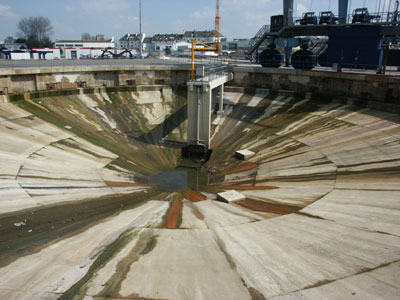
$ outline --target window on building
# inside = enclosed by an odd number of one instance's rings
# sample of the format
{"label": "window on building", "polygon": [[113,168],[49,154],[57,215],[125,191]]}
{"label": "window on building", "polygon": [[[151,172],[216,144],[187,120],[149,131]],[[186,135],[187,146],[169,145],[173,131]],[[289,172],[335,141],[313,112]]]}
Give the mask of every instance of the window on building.
{"label": "window on building", "polygon": [[229,50],[237,50],[237,44],[233,43],[230,43],[229,46]]}

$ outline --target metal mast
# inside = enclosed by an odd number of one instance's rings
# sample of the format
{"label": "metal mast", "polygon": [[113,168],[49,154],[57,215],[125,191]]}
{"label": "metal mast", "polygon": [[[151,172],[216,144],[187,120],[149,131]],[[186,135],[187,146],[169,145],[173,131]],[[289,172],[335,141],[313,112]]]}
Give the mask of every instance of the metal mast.
{"label": "metal mast", "polygon": [[143,40],[142,35],[142,30],[141,13],[141,0],[139,0],[139,23],[140,39],[140,58],[142,59],[143,54],[142,51],[143,46],[142,43]]}
{"label": "metal mast", "polygon": [[218,0],[216,0],[216,7],[215,26],[215,35],[214,48],[216,49],[215,51],[219,54],[221,53],[220,38],[220,12],[219,14],[220,6],[220,1]]}

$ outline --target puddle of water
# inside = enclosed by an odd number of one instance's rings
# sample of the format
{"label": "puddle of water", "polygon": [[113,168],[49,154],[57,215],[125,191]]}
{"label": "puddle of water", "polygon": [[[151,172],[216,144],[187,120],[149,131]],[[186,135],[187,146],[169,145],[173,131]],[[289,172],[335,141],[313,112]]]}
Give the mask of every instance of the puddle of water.
{"label": "puddle of water", "polygon": [[178,168],[172,171],[168,171],[149,176],[148,183],[151,185],[156,187],[157,189],[172,192],[177,192],[186,190],[188,187],[198,192],[201,188],[201,186],[206,186],[209,182],[209,174],[201,172],[197,169],[191,168]]}
{"label": "puddle of water", "polygon": [[201,164],[194,164],[191,162],[181,161],[176,169],[152,175],[148,179],[148,183],[156,187],[157,189],[172,192],[178,192],[186,190],[188,187],[195,191],[199,191],[201,187],[209,184],[209,173],[200,172]]}
{"label": "puddle of water", "polygon": [[182,191],[186,189],[187,185],[187,173],[184,171],[166,171],[168,172],[164,172],[149,176],[148,183],[154,186],[158,189],[172,192],[177,191]]}

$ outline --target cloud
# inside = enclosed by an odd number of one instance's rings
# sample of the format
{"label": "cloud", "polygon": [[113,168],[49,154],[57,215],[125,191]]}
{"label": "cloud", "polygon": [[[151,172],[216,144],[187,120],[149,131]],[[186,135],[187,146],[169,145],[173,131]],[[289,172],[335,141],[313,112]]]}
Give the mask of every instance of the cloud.
{"label": "cloud", "polygon": [[73,5],[65,5],[64,8],[67,12],[73,13],[77,13],[81,15],[88,15],[105,14],[114,13],[118,12],[125,11],[130,7],[127,0],[79,0],[76,5],[72,6]]}
{"label": "cloud", "polygon": [[12,11],[11,7],[9,6],[4,5],[0,4],[0,16],[1,18],[10,19],[18,18],[19,16],[19,15]]}
{"label": "cloud", "polygon": [[215,15],[215,8],[213,8],[207,7],[200,11],[196,11],[190,14],[190,18],[202,19],[206,19],[213,18]]}
{"label": "cloud", "polygon": [[259,24],[259,26],[267,24],[271,15],[271,12],[266,12],[260,11],[262,12],[250,11],[246,11],[244,14],[244,19],[249,25],[254,24],[258,26]]}
{"label": "cloud", "polygon": [[[118,22],[113,22],[112,24],[112,28],[119,31],[129,33],[134,33],[139,32],[139,17],[135,16],[125,16],[122,18],[120,18]],[[145,27],[144,20],[142,20],[142,24],[143,28]]]}
{"label": "cloud", "polygon": [[52,20],[52,22],[54,29],[55,34],[53,34],[55,39],[79,39],[81,36],[81,32],[77,32],[77,30],[73,27],[72,26],[61,23],[56,20]]}
{"label": "cloud", "polygon": [[302,16],[302,14],[308,11],[308,9],[304,4],[300,3],[298,3],[297,6],[296,13],[298,16]]}
{"label": "cloud", "polygon": [[246,8],[252,8],[257,10],[266,8],[267,6],[271,5],[271,0],[254,0],[250,1],[240,0],[222,0],[221,5],[225,8],[223,9],[232,10],[240,10]]}

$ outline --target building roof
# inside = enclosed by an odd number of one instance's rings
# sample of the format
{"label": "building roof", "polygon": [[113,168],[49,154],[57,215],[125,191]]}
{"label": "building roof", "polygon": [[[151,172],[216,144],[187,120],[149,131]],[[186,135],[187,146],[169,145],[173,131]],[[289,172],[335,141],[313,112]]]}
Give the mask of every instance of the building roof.
{"label": "building roof", "polygon": [[140,39],[140,35],[141,34],[137,33],[132,34],[128,33],[126,34],[118,40],[121,42],[129,40],[132,41],[139,41]]}
{"label": "building roof", "polygon": [[[203,31],[199,31],[193,30],[195,31],[185,31],[183,35],[184,38],[188,38],[195,37],[193,38],[204,37],[214,37],[215,35],[215,30]],[[219,37],[221,37],[223,36],[220,32],[219,35]]]}
{"label": "building roof", "polygon": [[56,40],[55,43],[111,43],[113,42],[112,39],[108,39],[110,40]]}
{"label": "building roof", "polygon": [[143,43],[151,43],[152,41],[152,37],[145,37],[143,41]]}
{"label": "building roof", "polygon": [[182,34],[157,34],[152,37],[153,42],[154,41],[175,41],[180,40],[184,37],[183,36]]}

